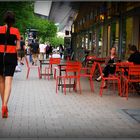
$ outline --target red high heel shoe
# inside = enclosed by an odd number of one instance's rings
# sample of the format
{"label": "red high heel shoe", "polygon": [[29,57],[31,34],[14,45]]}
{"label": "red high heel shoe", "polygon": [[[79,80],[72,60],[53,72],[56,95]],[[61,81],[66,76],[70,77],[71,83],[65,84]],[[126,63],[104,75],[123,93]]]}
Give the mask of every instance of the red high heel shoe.
{"label": "red high heel shoe", "polygon": [[2,118],[8,118],[8,110],[7,106],[2,106]]}

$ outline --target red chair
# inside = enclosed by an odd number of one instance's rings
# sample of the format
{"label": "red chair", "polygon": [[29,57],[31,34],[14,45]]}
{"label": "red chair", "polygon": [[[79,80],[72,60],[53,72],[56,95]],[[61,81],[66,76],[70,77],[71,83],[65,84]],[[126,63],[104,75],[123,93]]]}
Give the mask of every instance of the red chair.
{"label": "red chair", "polygon": [[[84,73],[80,73],[80,77],[85,77],[89,78],[90,83],[91,91],[94,92],[94,86],[93,79],[93,75],[95,71],[96,66],[96,62],[94,63],[93,63],[91,68],[86,67],[88,68],[83,68],[80,70],[85,72]],[[87,73],[87,70],[91,71],[89,72],[91,73]]]}
{"label": "red chair", "polygon": [[[55,66],[57,67],[54,67],[54,78],[55,80],[57,76],[56,75],[56,71],[60,71],[60,70],[59,66]],[[68,61],[65,63],[70,62],[70,57],[68,56],[66,61]],[[65,70],[66,68],[66,66],[61,66],[61,69]]]}
{"label": "red chair", "polygon": [[63,79],[64,80],[64,84],[60,86],[65,89],[64,90],[65,96],[66,94],[66,81],[68,78],[71,85],[71,79],[74,79],[75,80],[74,83],[75,81],[73,89],[76,91],[77,82],[79,85],[80,94],[81,92],[80,77],[80,73],[81,67],[82,66],[80,62],[67,62],[66,65],[66,74],[63,76],[57,76],[56,83],[56,94],[58,90],[58,82],[61,78],[61,81]]}
{"label": "red chair", "polygon": [[105,59],[107,58],[98,58],[96,57],[94,61],[95,65],[96,65],[95,68],[96,69],[95,72],[96,77],[100,75],[102,75],[102,71],[104,68],[105,67],[101,65],[105,63]]}
{"label": "red chair", "polygon": [[25,58],[27,70],[26,79],[30,78],[29,77],[30,71],[32,69],[38,69],[38,76],[40,80],[40,70],[39,66],[33,66],[29,65],[28,58],[26,56]]}
{"label": "red chair", "polygon": [[[114,72],[116,73],[112,75],[111,73],[108,77],[103,77],[103,75],[100,76],[102,76],[102,80],[100,88],[100,93],[99,93],[102,98],[103,91],[104,87],[103,89],[104,83],[106,81],[114,81],[112,82],[117,81],[118,83],[118,87],[119,95],[123,95],[121,93],[121,80],[119,76],[118,76],[116,72]],[[99,67],[100,71],[101,71],[101,67],[100,69]],[[100,65],[98,66],[100,67]],[[114,87],[114,89],[115,89],[115,88]]]}
{"label": "red chair", "polygon": [[121,79],[121,88],[122,86],[121,91],[121,95],[119,96],[124,96],[122,95],[125,89],[125,82],[123,81],[124,77],[124,75],[125,77],[127,72],[128,74],[128,70],[129,66],[133,66],[135,64],[132,62],[120,62],[116,64],[116,73],[117,73],[119,78]]}
{"label": "red chair", "polygon": [[[52,65],[56,65],[60,64],[61,59],[59,58],[52,58],[52,56],[49,60],[49,66],[47,67],[45,67],[45,75],[46,73],[47,68],[48,69],[48,73],[47,71],[48,77],[48,81],[50,78],[50,71],[49,70],[52,70]],[[56,70],[60,68],[57,66],[55,67],[54,68],[54,78],[56,78]]]}
{"label": "red chair", "polygon": [[126,98],[128,101],[128,93],[129,87],[129,83],[140,83],[140,65],[132,65],[134,66],[130,65],[128,69],[128,75],[124,75],[123,77],[125,84],[125,90],[126,88],[125,92]]}

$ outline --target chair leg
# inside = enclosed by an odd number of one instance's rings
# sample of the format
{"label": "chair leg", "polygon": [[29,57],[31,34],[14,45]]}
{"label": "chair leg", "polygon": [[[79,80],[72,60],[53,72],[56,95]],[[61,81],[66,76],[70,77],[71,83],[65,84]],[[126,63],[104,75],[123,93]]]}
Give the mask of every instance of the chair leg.
{"label": "chair leg", "polygon": [[128,101],[128,82],[126,80],[126,98]]}
{"label": "chair leg", "polygon": [[48,70],[48,74],[47,72],[48,78],[49,81],[50,79],[49,72],[49,68]]}
{"label": "chair leg", "polygon": [[77,80],[74,80],[74,89],[76,93],[77,91]]}
{"label": "chair leg", "polygon": [[92,77],[90,77],[90,83],[91,91],[94,92],[94,89]]}
{"label": "chair leg", "polygon": [[28,79],[30,71],[30,68],[28,68],[27,72],[26,79]]}
{"label": "chair leg", "polygon": [[56,79],[56,69],[54,69],[54,79]]}
{"label": "chair leg", "polygon": [[119,96],[122,96],[121,89],[121,84],[120,80],[118,80],[118,84]]}
{"label": "chair leg", "polygon": [[[69,80],[69,84],[71,85],[71,77]],[[71,91],[71,87],[69,87],[69,93]]]}
{"label": "chair leg", "polygon": [[66,96],[66,78],[64,78],[64,93]]}
{"label": "chair leg", "polygon": [[103,83],[104,85],[105,80],[102,80],[100,88],[100,95],[102,98],[103,87]]}
{"label": "chair leg", "polygon": [[56,81],[56,94],[58,94],[58,80],[59,80],[57,76]]}
{"label": "chair leg", "polygon": [[122,96],[121,94],[122,98],[123,96],[126,91],[126,81],[124,79],[122,82],[122,87],[123,87],[121,92]]}
{"label": "chair leg", "polygon": [[78,79],[79,87],[80,94],[82,94],[81,89],[81,87],[80,78]]}
{"label": "chair leg", "polygon": [[45,70],[45,74],[44,78],[46,79],[46,67]]}
{"label": "chair leg", "polygon": [[115,80],[113,80],[113,89],[115,92]]}
{"label": "chair leg", "polygon": [[41,78],[40,73],[40,68],[38,66],[38,72],[39,80]]}

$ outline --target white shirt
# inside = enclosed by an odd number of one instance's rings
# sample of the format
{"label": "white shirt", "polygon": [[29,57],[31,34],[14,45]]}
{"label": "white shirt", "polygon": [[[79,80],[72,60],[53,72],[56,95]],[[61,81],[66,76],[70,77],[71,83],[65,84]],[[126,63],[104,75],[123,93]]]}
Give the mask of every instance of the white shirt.
{"label": "white shirt", "polygon": [[42,44],[39,45],[40,53],[45,53],[45,51],[46,45]]}
{"label": "white shirt", "polygon": [[[56,54],[52,54],[52,58],[60,58],[60,54],[58,54],[54,53]],[[51,57],[50,55],[49,57]]]}

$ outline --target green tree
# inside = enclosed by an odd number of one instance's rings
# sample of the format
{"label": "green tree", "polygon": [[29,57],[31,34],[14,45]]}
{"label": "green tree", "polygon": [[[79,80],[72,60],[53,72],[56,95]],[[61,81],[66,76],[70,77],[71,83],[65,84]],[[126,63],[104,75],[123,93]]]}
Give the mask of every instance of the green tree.
{"label": "green tree", "polygon": [[60,37],[50,37],[52,38],[47,38],[47,42],[48,40],[52,46],[53,45],[55,47],[59,46],[60,44],[64,45],[64,38]]}
{"label": "green tree", "polygon": [[[34,3],[32,2],[0,2],[0,19],[4,19],[3,18],[3,16],[5,12],[9,10],[14,12],[16,16],[16,20],[15,27],[19,28],[21,34],[24,34],[27,28],[34,28],[38,30],[38,36],[44,40],[45,40],[46,37],[52,37],[56,36],[57,28],[54,23],[49,21],[45,19],[43,19],[38,16],[34,14]],[[0,24],[2,25],[3,23],[3,21],[1,20]]]}

